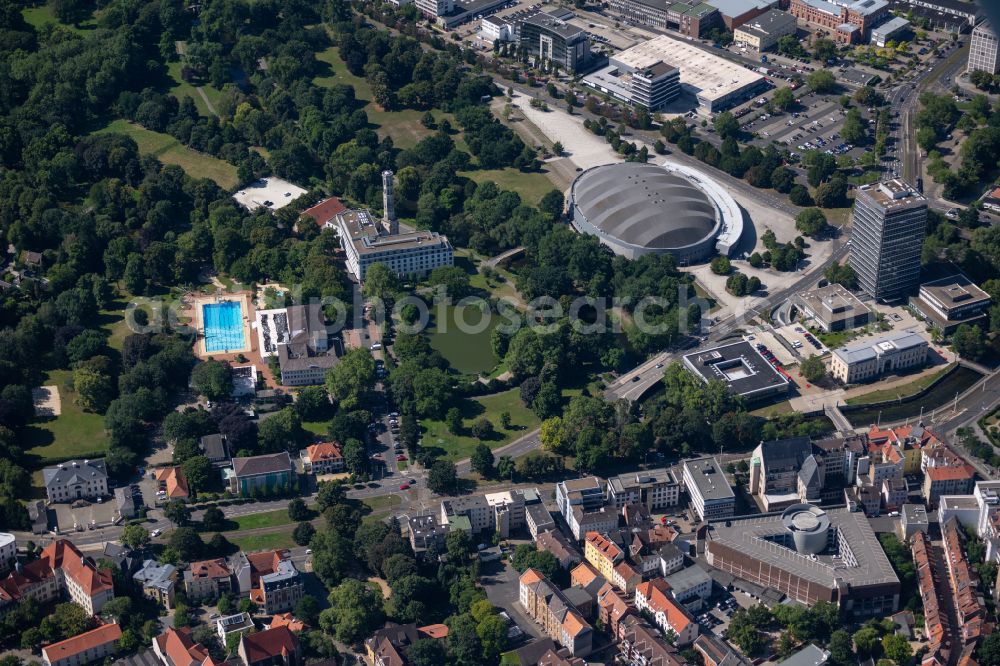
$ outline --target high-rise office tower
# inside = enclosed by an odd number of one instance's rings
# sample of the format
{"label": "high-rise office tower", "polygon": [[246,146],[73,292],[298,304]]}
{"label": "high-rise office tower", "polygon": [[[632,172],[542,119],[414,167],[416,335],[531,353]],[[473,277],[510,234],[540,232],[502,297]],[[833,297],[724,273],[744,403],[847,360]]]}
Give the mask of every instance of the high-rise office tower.
{"label": "high-rise office tower", "polygon": [[984,71],[990,74],[997,74],[1000,70],[1000,58],[998,58],[998,41],[997,37],[988,21],[983,21],[973,29],[971,36],[967,72]]}
{"label": "high-rise office tower", "polygon": [[870,186],[864,186],[858,190],[854,207],[854,218],[849,262],[857,274],[859,285],[869,296],[884,300],[895,299],[917,289],[919,282],[921,252],[927,217],[927,203],[924,197],[899,179],[892,179]]}

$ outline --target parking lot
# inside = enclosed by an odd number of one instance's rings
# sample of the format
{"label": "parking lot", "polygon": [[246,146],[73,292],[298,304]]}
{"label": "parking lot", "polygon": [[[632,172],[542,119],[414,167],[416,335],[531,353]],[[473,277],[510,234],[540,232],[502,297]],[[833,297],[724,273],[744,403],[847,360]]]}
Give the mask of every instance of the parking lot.
{"label": "parking lot", "polygon": [[793,324],[776,329],[775,333],[781,336],[793,349],[796,354],[802,358],[807,358],[813,355],[824,355],[830,352],[828,348],[800,324]]}
{"label": "parking lot", "polygon": [[82,531],[108,525],[114,521],[116,509],[113,497],[106,497],[99,503],[95,501],[79,500],[71,504],[53,504],[51,507],[55,513],[57,529],[61,532]]}

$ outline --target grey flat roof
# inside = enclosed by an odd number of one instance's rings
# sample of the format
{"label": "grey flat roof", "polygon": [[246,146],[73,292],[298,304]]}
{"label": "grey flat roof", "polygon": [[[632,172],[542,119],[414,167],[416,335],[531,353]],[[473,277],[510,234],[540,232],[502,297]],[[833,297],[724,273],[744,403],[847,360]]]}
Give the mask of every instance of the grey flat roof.
{"label": "grey flat roof", "polygon": [[906,27],[910,25],[910,22],[906,19],[902,17],[894,17],[871,30],[871,34],[889,34],[895,31]]}
{"label": "grey flat roof", "polygon": [[831,284],[824,287],[802,292],[796,295],[796,299],[809,308],[811,312],[828,324],[861,317],[866,317],[870,314],[868,309],[856,296],[839,284]]}
{"label": "grey flat roof", "polygon": [[967,305],[979,301],[990,301],[988,294],[963,274],[959,273],[955,275],[925,283],[920,285],[920,291],[925,291],[949,308],[959,305]]}
{"label": "grey flat roof", "polygon": [[542,526],[552,524],[554,524],[554,520],[548,509],[542,503],[537,503],[535,504],[528,504],[526,507],[526,513],[531,516],[532,520],[536,526]]}
{"label": "grey flat roof", "polygon": [[687,368],[696,373],[703,381],[720,380],[726,383],[733,392],[742,395],[749,395],[774,387],[788,387],[790,380],[771,365],[751,343],[742,340],[690,353],[683,357]]}
{"label": "grey flat roof", "polygon": [[381,221],[376,221],[367,210],[347,210],[336,216],[350,236],[350,240],[359,255],[392,250],[404,250],[435,247],[451,248],[448,238],[433,231],[421,230],[388,236],[381,230]]}
{"label": "grey flat roof", "polygon": [[827,662],[830,653],[821,649],[815,645],[810,643],[803,648],[786,659],[778,663],[778,666],[819,666]]}
{"label": "grey flat roof", "polygon": [[820,556],[816,560],[780,545],[769,539],[789,534],[782,523],[782,513],[774,513],[757,516],[738,517],[710,522],[708,533],[709,549],[712,542],[717,542],[748,556],[830,589],[836,588],[838,579],[852,586],[864,586],[899,582],[864,513],[849,511],[846,507],[825,510],[832,529],[840,532],[843,541],[853,554],[858,566],[848,566],[843,559],[834,560],[827,556]]}
{"label": "grey flat roof", "polygon": [[551,32],[559,35],[565,39],[568,39],[587,34],[585,30],[576,26],[566,22],[553,13],[543,11],[525,18],[522,22],[542,27]]}
{"label": "grey flat roof", "polygon": [[714,456],[684,461],[684,466],[689,470],[690,475],[704,500],[718,500],[735,499],[735,495],[726,477],[723,469]]}
{"label": "grey flat roof", "polygon": [[664,577],[673,589],[682,593],[705,583],[711,582],[712,579],[706,571],[697,565],[692,565]]}
{"label": "grey flat roof", "polygon": [[763,9],[769,7],[777,6],[777,0],[706,0],[706,4],[717,8],[721,14],[732,17],[736,17],[757,9]]}
{"label": "grey flat roof", "polygon": [[678,483],[673,472],[670,468],[657,468],[659,469],[631,472],[608,478],[608,485],[614,492],[619,493],[627,490],[663,484],[674,483]]}
{"label": "grey flat roof", "polygon": [[572,187],[574,205],[587,221],[607,234],[628,244],[645,248],[668,249],[690,246],[714,235],[721,223],[717,209],[705,193],[686,178],[653,164],[627,162],[596,167],[586,171],[577,178]]}
{"label": "grey flat roof", "polygon": [[893,348],[901,350],[928,344],[926,340],[918,334],[911,331],[903,331],[832,350],[831,352],[848,364],[853,364],[874,358],[878,355],[878,347],[887,350]]}
{"label": "grey flat roof", "polygon": [[890,179],[877,184],[858,188],[858,196],[868,199],[875,204],[889,211],[896,208],[905,207],[915,207],[926,206],[926,199],[913,187],[899,179]]}

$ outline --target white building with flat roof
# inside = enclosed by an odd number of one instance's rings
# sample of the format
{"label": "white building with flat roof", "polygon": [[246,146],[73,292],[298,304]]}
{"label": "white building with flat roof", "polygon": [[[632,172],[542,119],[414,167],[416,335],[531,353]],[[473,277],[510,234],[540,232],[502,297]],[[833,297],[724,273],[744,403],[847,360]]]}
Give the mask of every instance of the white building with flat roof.
{"label": "white building with flat roof", "polygon": [[683,479],[693,507],[700,520],[710,520],[734,516],[735,509],[735,495],[718,460],[714,456],[683,461]]}
{"label": "white building with flat roof", "polygon": [[907,369],[923,365],[927,361],[928,341],[914,332],[905,331],[832,350],[830,360],[830,372],[832,376],[847,384],[872,380],[886,373]]}

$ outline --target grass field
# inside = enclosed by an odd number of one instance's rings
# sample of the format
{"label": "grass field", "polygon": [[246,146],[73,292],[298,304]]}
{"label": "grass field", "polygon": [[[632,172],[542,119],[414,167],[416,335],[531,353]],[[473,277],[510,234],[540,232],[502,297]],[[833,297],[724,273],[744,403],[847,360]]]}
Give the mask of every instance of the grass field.
{"label": "grass field", "polygon": [[248,552],[284,548],[292,548],[297,546],[292,538],[293,527],[289,529],[272,533],[229,538],[230,542],[237,546],[241,551]]}
{"label": "grass field", "polygon": [[504,189],[518,192],[524,202],[533,205],[537,205],[543,196],[550,191],[557,188],[545,174],[540,172],[525,172],[512,168],[494,170],[459,171],[459,175],[467,177],[478,183],[493,181],[500,187]]}
{"label": "grass field", "polygon": [[27,23],[37,29],[41,28],[47,24],[54,24],[65,29],[81,34],[84,34],[96,28],[96,21],[92,18],[82,22],[78,26],[62,24],[58,21],[53,14],[51,9],[47,4],[37,7],[22,9],[22,15]]}
{"label": "grass field", "polygon": [[372,99],[371,89],[367,81],[362,77],[358,77],[349,72],[345,63],[340,57],[338,47],[331,47],[316,54],[316,59],[327,66],[324,76],[316,77],[313,82],[318,86],[330,87],[336,84],[349,84],[354,88],[357,99],[367,101]]}
{"label": "grass field", "polygon": [[883,390],[877,390],[855,398],[846,399],[847,405],[858,405],[871,404],[901,398],[905,398],[921,392],[952,368],[953,364],[949,364],[938,371],[919,378],[905,385]]}
{"label": "grass field", "polygon": [[401,498],[395,495],[386,495],[363,499],[362,503],[369,507],[373,513],[378,512],[386,512],[397,506],[401,503]]}
{"label": "grass field", "polygon": [[296,521],[290,520],[287,509],[278,509],[278,510],[241,516],[237,517],[231,520],[237,525],[234,529],[240,531],[285,525],[293,525]]}
{"label": "grass field", "polygon": [[153,155],[166,164],[175,164],[183,168],[188,175],[195,178],[209,178],[225,189],[231,189],[238,184],[236,167],[220,159],[192,150],[169,135],[152,131],[123,119],[114,121],[97,133],[107,133],[112,132],[124,134],[136,141],[140,152],[144,155]]}
{"label": "grass field", "polygon": [[[521,402],[518,388],[503,392],[466,401],[463,407],[463,433],[458,435],[451,434],[443,422],[426,419],[422,421],[424,446],[436,446],[444,450],[446,458],[453,461],[469,458],[476,445],[481,441],[492,448],[497,448],[510,442],[538,426],[541,420]],[[492,423],[497,435],[491,440],[480,440],[472,436],[469,430],[474,420],[483,416]],[[499,416],[504,410],[511,414],[511,430],[505,430],[500,427]]]}
{"label": "grass field", "polygon": [[763,417],[770,417],[780,415],[793,413],[795,410],[793,409],[789,400],[784,401],[762,407],[751,411],[750,414]]}
{"label": "grass field", "polygon": [[322,436],[326,436],[328,429],[329,421],[321,421],[319,422],[303,422],[302,425],[304,429],[316,435]]}
{"label": "grass field", "polygon": [[46,419],[37,419],[25,429],[24,438],[26,453],[30,456],[37,456],[41,465],[46,465],[49,461],[64,460],[71,458],[88,458],[99,457],[106,452],[108,444],[104,430],[104,420],[103,416],[82,411],[74,402],[75,394],[68,389],[73,374],[67,370],[56,370],[48,372],[41,385],[58,385],[61,398],[61,414],[57,417]]}
{"label": "grass field", "polygon": [[[490,344],[490,339],[493,329],[500,323],[500,317],[492,314],[482,330],[478,332],[470,332],[484,326],[483,313],[472,307],[467,307],[460,310],[448,304],[444,321],[435,320],[430,336],[430,345],[442,354],[453,368],[462,373],[473,374],[488,372],[496,365],[497,359],[493,353]],[[463,322],[462,327],[470,331],[464,331],[459,328],[458,320]],[[456,314],[460,314],[460,318],[456,321]]]}
{"label": "grass field", "polygon": [[[207,117],[213,115],[202,97],[197,91],[195,86],[183,80],[181,76],[182,61],[168,63],[168,74],[175,83],[168,92],[180,100],[184,97],[191,97],[200,115]],[[203,85],[202,89],[213,106],[217,104],[221,97],[222,92],[209,85]]]}

